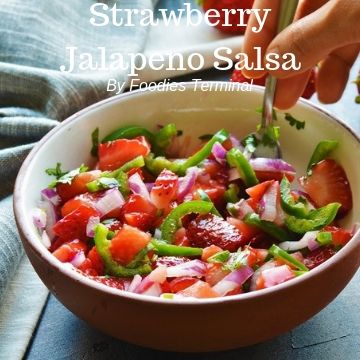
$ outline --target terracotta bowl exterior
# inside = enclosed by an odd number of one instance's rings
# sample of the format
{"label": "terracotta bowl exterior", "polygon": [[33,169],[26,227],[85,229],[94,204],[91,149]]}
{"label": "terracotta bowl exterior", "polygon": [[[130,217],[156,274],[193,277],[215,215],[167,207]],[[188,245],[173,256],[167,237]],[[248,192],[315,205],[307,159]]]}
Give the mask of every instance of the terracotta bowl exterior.
{"label": "terracotta bowl exterior", "polygon": [[[74,115],[49,133],[33,150],[23,164],[15,186],[14,203],[16,220],[26,253],[39,276],[51,292],[70,310],[79,317],[98,329],[117,338],[142,346],[169,351],[196,352],[226,350],[258,343],[288,331],[313,316],[335,298],[351,279],[360,265],[360,232],[330,260],[303,276],[272,288],[250,293],[224,298],[201,300],[189,299],[183,302],[167,300],[123,292],[97,283],[83,276],[67,264],[62,264],[44,248],[33,225],[30,213],[39,199],[39,193],[51,180],[43,171],[60,161],[65,169],[78,167],[81,163],[90,164],[94,162],[90,155],[92,131],[99,126],[101,137],[122,126],[133,124],[143,125],[150,129],[155,129],[157,125],[173,122],[187,135],[191,135],[192,141],[188,148],[195,146],[199,135],[212,133],[222,128],[226,128],[240,138],[254,129],[260,117],[255,110],[261,103],[263,89],[255,87],[252,92],[194,91],[194,84],[188,84],[185,91],[169,92],[149,91],[124,94],[96,104]],[[353,189],[354,208],[343,223],[349,227],[360,220],[359,192],[360,188],[360,140],[343,123],[305,101],[301,101],[291,112],[296,117],[306,121],[306,130],[299,131],[290,127],[280,115],[279,123],[282,131],[281,142],[285,159],[294,165],[300,175],[304,173],[307,162],[316,144],[323,139],[338,139],[341,144],[335,155],[346,171]]]}

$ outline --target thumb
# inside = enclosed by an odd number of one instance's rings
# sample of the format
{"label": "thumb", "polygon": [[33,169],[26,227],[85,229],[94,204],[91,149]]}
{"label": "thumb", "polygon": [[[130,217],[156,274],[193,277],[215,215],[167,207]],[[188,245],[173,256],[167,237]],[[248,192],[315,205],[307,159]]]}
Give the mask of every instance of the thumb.
{"label": "thumb", "polygon": [[281,78],[291,76],[298,72],[303,72],[313,67],[337,48],[360,42],[360,28],[358,24],[360,15],[360,2],[357,0],[339,1],[330,1],[313,13],[295,22],[279,34],[270,44],[267,50],[267,54],[274,53],[281,56],[287,53],[293,53],[298,63],[302,63],[300,71],[279,69],[280,70],[270,71],[274,76]]}

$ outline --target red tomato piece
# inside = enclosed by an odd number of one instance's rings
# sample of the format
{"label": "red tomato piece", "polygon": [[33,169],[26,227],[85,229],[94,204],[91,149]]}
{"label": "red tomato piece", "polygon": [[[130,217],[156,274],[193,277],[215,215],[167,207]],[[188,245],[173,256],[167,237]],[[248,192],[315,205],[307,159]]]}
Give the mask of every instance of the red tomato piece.
{"label": "red tomato piece", "polygon": [[201,260],[205,262],[206,262],[208,258],[209,258],[217,253],[224,251],[219,247],[215,245],[211,245],[211,246],[204,248],[202,253]]}
{"label": "red tomato piece", "polygon": [[114,170],[120,167],[126,163],[130,161],[139,156],[147,156],[150,152],[150,146],[144,136],[142,136],[137,138],[129,140],[130,139],[120,139],[102,144],[100,144],[98,149],[99,161],[99,169],[104,171],[105,170]]}
{"label": "red tomato piece", "polygon": [[129,264],[141,250],[147,246],[151,239],[151,235],[131,226],[124,224],[123,228],[117,232],[115,236],[111,241],[109,249],[114,260],[118,262],[123,265]]}
{"label": "red tomato piece", "polygon": [[93,246],[93,247],[89,252],[87,257],[91,262],[91,267],[96,271],[98,275],[103,275],[104,273],[104,264],[102,259],[97,250],[95,246]]}
{"label": "red tomato piece", "polygon": [[205,277],[206,282],[211,286],[213,286],[224,278],[229,272],[222,269],[222,264],[218,264],[215,263],[211,264],[207,264],[207,269]]}
{"label": "red tomato piece", "polygon": [[246,188],[246,193],[253,199],[258,202],[259,202],[267,190],[274,182],[274,180],[270,180],[257,184],[259,185],[256,185],[247,189]]}
{"label": "red tomato piece", "polygon": [[133,227],[137,228],[143,231],[147,231],[151,229],[153,224],[154,218],[154,217],[149,214],[145,213],[126,213],[128,214],[124,214],[124,222],[129,225]]}
{"label": "red tomato piece", "polygon": [[101,172],[94,170],[96,171],[84,172],[79,174],[75,176],[72,180],[70,184],[66,183],[66,184],[61,183],[57,184],[56,189],[59,195],[63,202],[65,202],[73,198],[78,195],[86,193],[88,191],[86,185],[90,182],[96,180],[99,176]]}
{"label": "red tomato piece", "polygon": [[210,298],[219,297],[219,295],[213,290],[209,284],[203,281],[199,280],[198,281],[194,283],[194,284],[179,292],[179,294],[180,294],[187,297],[204,298]]}
{"label": "red tomato piece", "polygon": [[82,240],[86,240],[87,237],[86,233],[86,229],[89,218],[93,216],[98,216],[98,212],[93,208],[85,205],[82,205],[74,211],[67,215],[56,223],[53,227],[53,230],[56,235],[62,238],[72,240],[77,239]]}
{"label": "red tomato piece", "polygon": [[191,277],[183,276],[185,277],[181,277],[173,279],[169,284],[170,286],[170,292],[172,293],[176,293],[185,289],[196,283],[199,279]]}
{"label": "red tomato piece", "polygon": [[157,209],[151,202],[140,195],[136,194],[132,194],[134,195],[130,195],[128,199],[125,203],[122,208],[122,212],[123,214],[130,213],[146,213],[155,217],[157,213]]}
{"label": "red tomato piece", "polygon": [[53,252],[53,254],[56,258],[62,262],[70,262],[75,257],[77,253],[82,252],[86,252],[87,250],[87,246],[85,243],[78,240],[74,240],[74,241],[61,245],[58,249]]}
{"label": "red tomato piece", "polygon": [[332,232],[332,236],[333,244],[336,246],[343,246],[345,245],[351,240],[352,236],[351,232],[347,230],[333,226],[329,226],[324,229],[324,231]]}

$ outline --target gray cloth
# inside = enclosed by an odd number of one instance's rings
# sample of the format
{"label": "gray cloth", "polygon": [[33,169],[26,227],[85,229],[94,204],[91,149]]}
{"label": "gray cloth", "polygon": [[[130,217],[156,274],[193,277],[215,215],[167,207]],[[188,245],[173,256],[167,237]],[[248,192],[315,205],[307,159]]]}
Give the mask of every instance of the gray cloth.
{"label": "gray cloth", "polygon": [[[0,178],[2,179],[0,187],[0,204],[0,301],[10,277],[14,274],[22,253],[21,245],[17,235],[12,213],[11,198],[4,198],[11,194],[16,175],[23,161],[35,142],[61,121],[75,112],[101,99],[111,96],[106,87],[109,78],[115,78],[119,81],[125,81],[127,77],[126,71],[94,73],[63,73],[59,71],[61,65],[67,66],[66,46],[77,46],[80,53],[87,52],[93,53],[95,62],[99,60],[98,46],[106,46],[108,53],[116,52],[121,53],[128,62],[127,54],[141,52],[146,41],[147,29],[141,26],[129,27],[95,27],[90,24],[90,7],[96,0],[0,0]],[[111,6],[115,3],[121,8],[153,9],[156,0],[112,0],[103,2]]]}

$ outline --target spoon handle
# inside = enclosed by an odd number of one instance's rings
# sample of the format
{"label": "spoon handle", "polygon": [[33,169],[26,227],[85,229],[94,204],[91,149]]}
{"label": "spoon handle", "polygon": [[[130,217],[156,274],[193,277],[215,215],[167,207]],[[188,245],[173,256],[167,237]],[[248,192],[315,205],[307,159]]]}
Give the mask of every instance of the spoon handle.
{"label": "spoon handle", "polygon": [[[262,129],[265,129],[272,124],[273,120],[273,106],[277,83],[277,79],[269,74],[266,81],[264,97],[263,104],[263,110],[261,126]],[[277,33],[279,33],[292,23],[298,4],[299,0],[282,0],[278,22]]]}

